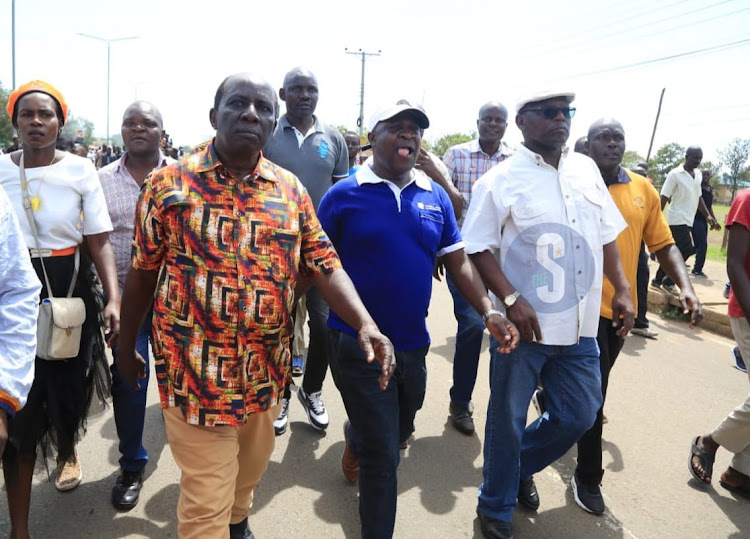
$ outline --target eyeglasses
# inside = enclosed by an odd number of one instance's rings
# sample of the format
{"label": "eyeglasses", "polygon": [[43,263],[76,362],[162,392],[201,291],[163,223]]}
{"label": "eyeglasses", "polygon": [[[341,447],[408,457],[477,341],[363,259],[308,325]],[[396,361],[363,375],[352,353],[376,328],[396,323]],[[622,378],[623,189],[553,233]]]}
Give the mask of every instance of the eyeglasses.
{"label": "eyeglasses", "polygon": [[561,107],[545,106],[543,107],[534,107],[523,110],[522,113],[531,112],[537,112],[542,114],[545,119],[551,120],[556,118],[561,113],[567,119],[571,119],[575,114],[577,108],[571,107]]}

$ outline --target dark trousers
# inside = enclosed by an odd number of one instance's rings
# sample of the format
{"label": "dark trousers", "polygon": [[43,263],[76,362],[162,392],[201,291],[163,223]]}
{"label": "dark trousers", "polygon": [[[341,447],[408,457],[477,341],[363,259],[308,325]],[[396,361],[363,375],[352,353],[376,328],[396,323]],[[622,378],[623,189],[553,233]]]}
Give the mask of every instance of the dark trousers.
{"label": "dark trousers", "polygon": [[649,257],[646,251],[644,243],[642,241],[638,262],[636,283],[637,291],[637,299],[638,303],[637,314],[634,324],[635,328],[649,328],[649,322],[646,315],[648,304],[649,269],[648,262]]}
{"label": "dark trousers", "polygon": [[708,222],[704,219],[696,218],[693,223],[692,234],[693,241],[695,245],[695,264],[693,270],[694,273],[702,272],[705,262],[707,252]]}
{"label": "dark trousers", "polygon": [[399,444],[408,439],[414,429],[414,419],[424,400],[426,385],[426,370],[425,359],[429,346],[413,350],[396,350],[396,369],[386,389],[382,391],[377,383],[382,369],[378,362],[367,363],[356,338],[335,330],[330,330],[330,363],[332,375],[342,397],[350,422],[350,427],[347,435],[353,448],[359,459],[359,509],[362,538],[392,538],[394,529],[397,501],[397,469],[400,459]]}
{"label": "dark trousers", "polygon": [[[578,456],[576,474],[578,480],[584,484],[600,484],[604,471],[602,467],[602,440],[603,418],[603,405],[598,411],[595,423],[578,441]],[[600,351],[600,361],[602,394],[602,403],[606,398],[609,374],[624,344],[624,339],[615,334],[616,328],[612,327],[612,320],[600,317],[597,339]]]}
{"label": "dark trousers", "polygon": [[[309,329],[309,343],[302,386],[305,393],[310,394],[321,390],[327,372],[329,360],[328,355],[328,336],[329,330],[327,324],[329,309],[316,287],[311,287],[306,294],[306,305],[309,319],[308,323]],[[288,379],[284,397],[289,399],[291,392],[291,379]]]}
{"label": "dark trousers", "polygon": [[[695,247],[692,242],[691,228],[686,225],[677,225],[669,227],[672,233],[676,245],[682,256],[685,261],[696,252]],[[667,285],[674,285],[674,282],[668,277],[660,266],[655,277],[654,281],[660,284]]]}
{"label": "dark trousers", "polygon": [[128,383],[123,381],[114,361],[110,368],[112,379],[112,394],[115,424],[119,441],[119,450],[121,454],[119,463],[122,470],[132,472],[139,472],[143,471],[148,461],[148,454],[142,444],[145,419],[147,388],[149,380],[149,344],[152,334],[152,311],[149,311],[138,333],[136,343],[136,350],[146,361],[145,371],[146,377],[140,380],[140,388],[136,389]]}

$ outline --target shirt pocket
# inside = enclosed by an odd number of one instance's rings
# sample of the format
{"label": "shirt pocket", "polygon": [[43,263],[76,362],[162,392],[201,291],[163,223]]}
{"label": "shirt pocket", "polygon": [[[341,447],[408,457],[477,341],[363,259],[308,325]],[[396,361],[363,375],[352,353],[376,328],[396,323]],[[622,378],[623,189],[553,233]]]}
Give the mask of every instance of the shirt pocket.
{"label": "shirt pocket", "polygon": [[605,194],[603,190],[592,187],[583,189],[579,204],[579,216],[581,220],[580,233],[588,242],[594,252],[600,252],[602,249],[601,241],[591,241],[601,237],[602,220],[604,205],[604,198]]}
{"label": "shirt pocket", "polygon": [[444,221],[442,213],[423,211],[419,212],[421,232],[421,241],[426,251],[433,254],[437,253],[444,226]]}
{"label": "shirt pocket", "polygon": [[511,206],[511,211],[513,222],[518,230],[522,232],[531,227],[538,224],[544,223],[549,221],[546,208],[544,204],[540,202],[534,202],[530,201],[524,204]]}

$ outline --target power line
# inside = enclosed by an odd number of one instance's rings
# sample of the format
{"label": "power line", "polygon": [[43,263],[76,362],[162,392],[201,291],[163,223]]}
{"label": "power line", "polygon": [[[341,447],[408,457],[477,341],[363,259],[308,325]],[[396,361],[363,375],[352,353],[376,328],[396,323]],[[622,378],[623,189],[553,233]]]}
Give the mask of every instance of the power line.
{"label": "power line", "polygon": [[567,78],[574,78],[590,76],[642,66],[676,59],[726,49],[743,46],[750,44],[750,38],[709,47],[692,51],[674,54],[669,56],[646,60],[629,64],[573,75]]}

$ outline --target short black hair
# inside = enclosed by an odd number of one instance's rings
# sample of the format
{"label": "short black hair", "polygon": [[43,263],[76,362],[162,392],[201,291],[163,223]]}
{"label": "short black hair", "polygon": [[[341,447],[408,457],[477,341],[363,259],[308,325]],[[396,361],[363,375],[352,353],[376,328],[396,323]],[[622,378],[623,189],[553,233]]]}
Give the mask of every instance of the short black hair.
{"label": "short black hair", "polygon": [[225,91],[224,87],[229,77],[226,77],[221,83],[217,89],[214,100],[214,109],[217,110],[223,97]]}

